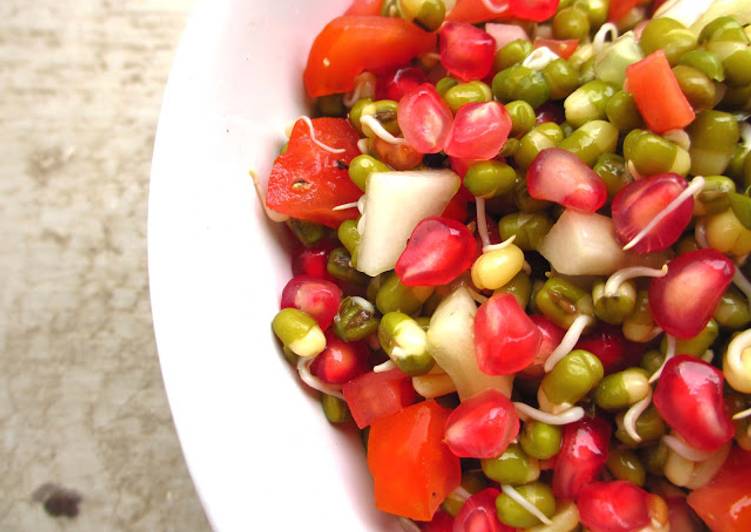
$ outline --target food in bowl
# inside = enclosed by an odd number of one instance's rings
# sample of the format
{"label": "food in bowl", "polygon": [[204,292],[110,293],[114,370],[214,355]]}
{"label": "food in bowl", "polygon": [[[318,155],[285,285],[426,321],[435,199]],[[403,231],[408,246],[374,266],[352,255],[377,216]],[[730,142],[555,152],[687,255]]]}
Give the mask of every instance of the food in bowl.
{"label": "food in bowl", "polygon": [[273,166],[262,199],[270,218],[285,222],[298,245],[292,256],[293,277],[284,288],[272,328],[305,385],[319,392],[326,419],[361,430],[378,509],[400,517],[407,528],[435,531],[573,530],[581,526],[593,531],[751,529],[751,428],[751,285],[745,276],[751,245],[751,127],[748,122],[751,105],[751,12],[745,2],[582,0],[356,0],[347,12],[324,27],[314,41],[301,79],[317,113],[296,120]]}

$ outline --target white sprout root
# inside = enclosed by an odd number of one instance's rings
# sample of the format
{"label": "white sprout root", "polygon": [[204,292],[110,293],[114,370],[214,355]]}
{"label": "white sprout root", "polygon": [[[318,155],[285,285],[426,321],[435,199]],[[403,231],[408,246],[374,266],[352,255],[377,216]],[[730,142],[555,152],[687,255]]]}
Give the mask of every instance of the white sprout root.
{"label": "white sprout root", "polygon": [[527,56],[522,63],[522,66],[538,71],[542,70],[552,62],[560,58],[561,57],[547,47],[543,46],[536,49]]}
{"label": "white sprout root", "polygon": [[553,414],[542,411],[524,403],[520,402],[514,402],[515,407],[520,416],[530,418],[547,424],[560,426],[575,422],[583,418],[585,412],[582,407],[574,406],[558,414]]}
{"label": "white sprout root", "polygon": [[391,360],[389,360],[373,367],[373,373],[383,373],[397,368],[396,364]]}
{"label": "white sprout root", "polygon": [[591,324],[593,320],[590,316],[582,314],[576,317],[572,324],[564,336],[561,342],[549,356],[544,365],[544,369],[546,373],[550,372],[560,360],[573,350],[578,342],[581,335],[585,328]]}
{"label": "white sprout root", "polygon": [[743,393],[751,393],[748,383],[751,379],[748,374],[748,371],[744,362],[744,354],[751,346],[751,328],[734,337],[730,342],[724,356],[724,364],[723,371],[727,380],[729,385],[734,389]]}
{"label": "white sprout root", "polygon": [[475,290],[469,287],[465,287],[474,301],[480,304],[482,304],[486,303],[489,299],[488,297],[481,294]]}
{"label": "white sprout root", "polygon": [[404,517],[399,517],[399,522],[403,531],[406,532],[420,532],[421,530],[417,524],[411,520]]}
{"label": "white sprout root", "polygon": [[745,296],[751,305],[751,283],[736,266],[735,272],[733,278],[733,282],[736,286]]}
{"label": "white sprout root", "polygon": [[483,253],[495,251],[503,249],[507,247],[513,243],[516,238],[516,235],[512,235],[511,237],[502,242],[498,244],[490,244],[483,247]]}
{"label": "white sprout root", "polygon": [[708,248],[709,246],[707,239],[706,232],[706,226],[703,220],[701,220],[696,223],[694,233],[697,244],[700,248]]}
{"label": "white sprout root", "polygon": [[606,39],[610,36],[611,41],[615,41],[619,35],[618,27],[614,24],[609,22],[602,25],[595,35],[592,42],[593,47],[595,54],[599,53],[605,45]]}
{"label": "white sprout root", "polygon": [[358,202],[352,202],[350,203],[338,205],[332,208],[331,210],[335,212],[338,211],[348,210],[353,208],[357,208],[358,206]]}
{"label": "white sprout root", "polygon": [[311,120],[308,116],[301,116],[300,119],[307,125],[309,129],[310,137],[311,141],[322,149],[329,152],[333,154],[338,154],[345,153],[347,149],[339,148],[335,148],[328,145],[318,140],[316,136],[313,124]]}
{"label": "white sprout root", "polygon": [[530,264],[525,260],[523,263],[522,269],[527,275],[531,275],[532,273],[532,268]]}
{"label": "white sprout root", "polygon": [[691,146],[691,141],[690,137],[686,131],[682,129],[674,129],[664,133],[662,137],[672,142],[682,148],[686,151],[689,151]]}
{"label": "white sprout root", "polygon": [[632,160],[628,160],[626,164],[626,168],[629,175],[635,180],[641,180],[643,177],[638,171],[635,166]]}
{"label": "white sprout root", "polygon": [[370,139],[366,138],[363,138],[357,141],[357,147],[361,154],[368,154],[370,150]]}
{"label": "white sprout root", "polygon": [[509,3],[505,2],[500,6],[493,3],[493,0],[482,0],[484,7],[491,13],[496,15],[501,14],[505,12],[509,9]]}
{"label": "white sprout root", "polygon": [[501,485],[502,492],[546,525],[551,525],[552,521],[538,508],[527,500],[514,488],[509,485]]}
{"label": "white sprout root", "polygon": [[483,248],[491,245],[487,225],[485,198],[476,197],[476,206],[477,228]]}
{"label": "white sprout root", "polygon": [[344,398],[341,392],[341,386],[328,384],[322,381],[311,373],[310,366],[315,357],[310,357],[308,358],[300,358],[297,364],[297,369],[302,381],[310,387],[325,394],[333,396],[343,400]]}
{"label": "white sprout root", "polygon": [[347,108],[351,108],[356,102],[362,98],[371,98],[375,95],[376,76],[369,72],[363,72],[356,77],[355,84],[356,82],[355,88],[351,93],[344,96],[342,101]]}
{"label": "white sprout root", "polygon": [[363,115],[360,120],[361,124],[369,127],[374,134],[387,143],[395,145],[404,144],[407,142],[402,138],[396,137],[386,130],[383,126],[374,116],[368,115]]}
{"label": "white sprout root", "polygon": [[623,421],[624,429],[629,436],[636,442],[641,442],[642,439],[639,435],[636,429],[636,423],[638,419],[649,406],[652,400],[652,392],[650,387],[648,395],[641,400],[633,404],[625,413]]}
{"label": "white sprout root", "polygon": [[616,295],[619,287],[624,282],[631,279],[639,277],[651,277],[655,278],[664,277],[668,272],[668,266],[664,265],[660,270],[646,267],[634,267],[624,268],[612,274],[608,279],[604,288],[604,296],[608,297],[612,297]]}
{"label": "white sprout root", "polygon": [[744,410],[737,413],[732,416],[732,419],[736,421],[739,420],[744,419],[750,416],[751,416],[751,408]]}
{"label": "white sprout root", "polygon": [[665,357],[661,365],[649,379],[649,384],[653,383],[659,379],[661,375],[664,368],[668,362],[676,353],[676,338],[666,333],[667,348],[666,349]]}
{"label": "white sprout root", "polygon": [[633,248],[657,226],[664,219],[679,207],[686,200],[702,190],[706,180],[701,176],[696,176],[684,190],[675,198],[646,225],[634,238],[623,247],[624,252]]}
{"label": "white sprout root", "polygon": [[662,439],[666,446],[675,452],[681,457],[693,462],[704,462],[713,456],[716,452],[708,452],[699,450],[689,445],[682,439],[673,435],[665,435]]}

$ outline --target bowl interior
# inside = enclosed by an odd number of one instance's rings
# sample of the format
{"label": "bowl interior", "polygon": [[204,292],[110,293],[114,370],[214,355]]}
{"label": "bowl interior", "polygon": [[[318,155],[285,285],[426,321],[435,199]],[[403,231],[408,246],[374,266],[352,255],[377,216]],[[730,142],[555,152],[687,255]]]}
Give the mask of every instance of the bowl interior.
{"label": "bowl interior", "polygon": [[248,175],[251,169],[266,177],[287,125],[305,110],[300,77],[311,40],[326,22],[344,10],[349,0],[208,0],[198,4],[178,52],[163,103],[153,161],[149,214],[149,267],[156,338],[166,389],[188,466],[212,524],[220,531],[329,529],[334,530],[398,530],[397,521],[375,511],[362,448],[357,435],[328,425],[314,396],[303,391],[293,372],[280,355],[268,324],[277,309],[280,290],[291,275],[279,228],[267,222]]}

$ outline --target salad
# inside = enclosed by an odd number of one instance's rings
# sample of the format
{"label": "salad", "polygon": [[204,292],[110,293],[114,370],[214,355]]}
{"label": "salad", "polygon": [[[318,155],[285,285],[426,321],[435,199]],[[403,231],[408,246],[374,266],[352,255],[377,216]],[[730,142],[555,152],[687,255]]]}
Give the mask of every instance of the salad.
{"label": "salad", "polygon": [[284,288],[272,328],[304,384],[319,392],[326,419],[361,430],[378,509],[399,517],[407,530],[469,532],[589,530],[593,532],[751,530],[751,301],[751,196],[751,1],[742,0],[355,0],[347,12],[328,23],[315,38],[301,79],[316,113],[295,120],[260,196],[270,217],[287,225],[296,243],[292,258],[293,277]]}

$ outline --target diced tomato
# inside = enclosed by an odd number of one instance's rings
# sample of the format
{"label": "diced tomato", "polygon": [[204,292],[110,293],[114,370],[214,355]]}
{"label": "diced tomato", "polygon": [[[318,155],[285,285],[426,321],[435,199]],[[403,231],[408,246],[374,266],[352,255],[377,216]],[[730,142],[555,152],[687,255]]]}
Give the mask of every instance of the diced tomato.
{"label": "diced tomato", "polygon": [[344,149],[343,153],[332,153],[313,143],[308,125],[302,120],[298,120],[293,128],[286,152],[278,157],[270,174],[266,199],[267,205],[274,210],[298,219],[319,223],[335,228],[343,221],[358,216],[355,208],[341,211],[331,211],[335,206],[356,201],[363,193],[349,178],[346,165],[361,152],[357,149],[358,134],[348,120],[339,118],[317,118],[312,121],[317,140],[333,148]]}
{"label": "diced tomato", "polygon": [[436,43],[436,36],[420,29],[415,25],[400,18],[375,16],[341,16],[331,21],[316,38],[311,49],[303,77],[306,90],[309,97],[313,98],[331,94],[348,92],[354,89],[356,76],[366,70],[371,71],[391,69],[404,65],[414,57],[432,50]]}
{"label": "diced tomato", "polygon": [[742,450],[735,447],[718,473],[708,484],[691,492],[688,497],[688,503],[714,532],[738,532],[751,530],[751,481],[751,452]]}
{"label": "diced tomato", "polygon": [[608,17],[610,21],[618,21],[630,12],[634,7],[648,3],[651,0],[610,0]]}
{"label": "diced tomato", "polygon": [[371,15],[376,16],[381,14],[383,0],[354,0],[349,8],[345,11],[344,15],[349,15],[353,16],[362,15]]}
{"label": "diced tomato", "polygon": [[534,48],[546,47],[564,59],[569,59],[577,49],[579,42],[577,39],[560,40],[540,38],[536,38],[534,42]]}
{"label": "diced tomato", "polygon": [[370,372],[354,379],[344,385],[342,391],[353,418],[360,429],[365,428],[377,419],[395,414],[416,401],[418,397],[412,386],[410,377],[398,370],[393,370],[386,372],[378,373]]}
{"label": "diced tomato", "polygon": [[[448,15],[446,20],[475,23],[499,20],[519,19],[539,22],[545,21],[555,15],[559,4],[559,0],[457,0],[456,5]],[[496,8],[489,9],[488,4]]]}
{"label": "diced tomato", "polygon": [[674,129],[682,129],[691,123],[695,117],[695,112],[682,91],[663,50],[657,50],[642,60],[627,67],[627,89],[633,96],[640,112],[650,129],[657,133],[662,133]]}
{"label": "diced tomato", "polygon": [[460,460],[452,454],[443,442],[444,427],[450,412],[431,400],[410,406],[393,415],[376,420],[371,427],[368,442],[368,466],[373,477],[376,505],[378,510],[420,521],[430,521],[445,497],[461,483],[461,473]]}

